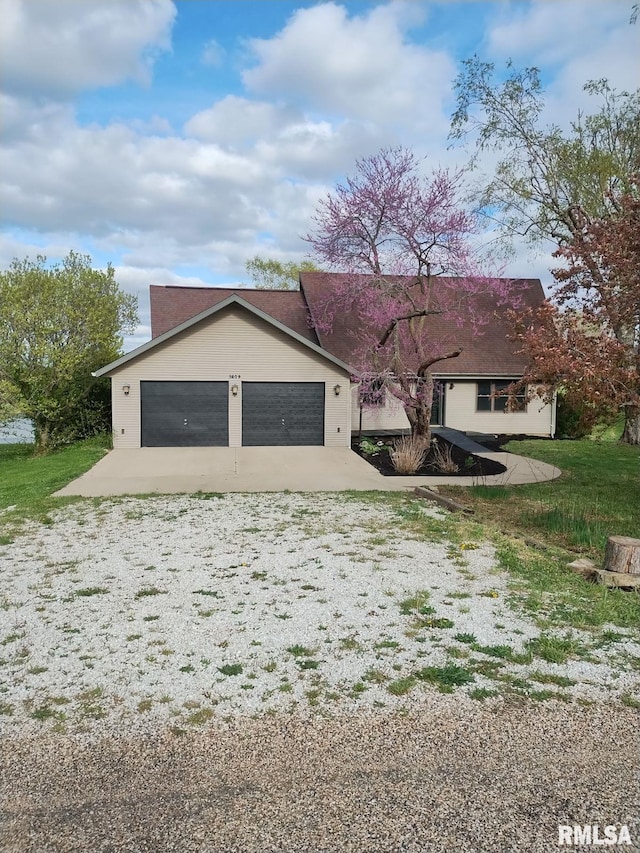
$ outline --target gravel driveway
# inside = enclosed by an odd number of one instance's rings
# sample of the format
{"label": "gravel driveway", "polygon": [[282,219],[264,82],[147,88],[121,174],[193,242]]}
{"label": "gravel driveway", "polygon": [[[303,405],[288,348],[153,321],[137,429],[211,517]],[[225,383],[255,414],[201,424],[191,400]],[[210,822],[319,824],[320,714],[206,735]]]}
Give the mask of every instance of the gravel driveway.
{"label": "gravel driveway", "polygon": [[0,548],[3,584],[0,617],[0,723],[7,746],[2,782],[6,800],[2,851],[327,850],[556,850],[557,823],[593,820],[618,824],[631,820],[637,803],[638,714],[618,701],[638,691],[640,647],[635,636],[618,636],[615,643],[593,643],[590,635],[557,633],[576,652],[562,665],[547,659],[536,623],[513,607],[508,575],[500,569],[491,545],[478,541],[447,542],[440,512],[416,500],[371,501],[341,495],[238,495],[126,499],[72,505]]}

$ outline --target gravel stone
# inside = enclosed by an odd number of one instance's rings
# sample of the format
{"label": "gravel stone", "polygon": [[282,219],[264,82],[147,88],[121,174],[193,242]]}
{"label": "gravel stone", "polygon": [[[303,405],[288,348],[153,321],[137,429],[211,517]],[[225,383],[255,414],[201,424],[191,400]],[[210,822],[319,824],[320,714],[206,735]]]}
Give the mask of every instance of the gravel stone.
{"label": "gravel stone", "polygon": [[[394,508],[338,495],[231,495],[79,502],[55,513],[50,524],[33,526],[0,550],[2,584],[0,618],[0,729],[2,733],[0,850],[10,853],[217,851],[413,851],[479,853],[557,850],[558,824],[628,824],[638,845],[639,713],[616,700],[638,691],[640,644],[632,633],[590,650],[588,659],[520,664],[478,653],[473,656],[502,664],[501,672],[526,681],[534,671],[571,678],[576,683],[560,690],[569,702],[533,702],[507,691],[482,703],[470,699],[472,689],[497,684],[483,675],[447,696],[425,682],[399,696],[387,687],[424,667],[451,664],[451,648],[463,654],[468,645],[454,636],[472,633],[479,645],[522,649],[541,632],[534,621],[511,607],[508,578],[488,543],[431,541],[402,530]],[[401,603],[426,590],[433,620],[451,619],[453,627],[415,627],[416,612],[403,613]],[[407,511],[428,516],[437,529],[441,511],[416,500]],[[590,635],[574,630],[574,638],[588,645]]]}

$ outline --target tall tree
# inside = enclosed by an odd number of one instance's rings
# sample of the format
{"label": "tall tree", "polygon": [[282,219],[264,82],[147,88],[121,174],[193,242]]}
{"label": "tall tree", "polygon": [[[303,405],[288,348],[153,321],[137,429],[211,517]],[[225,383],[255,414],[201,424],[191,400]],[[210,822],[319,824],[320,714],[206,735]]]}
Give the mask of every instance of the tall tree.
{"label": "tall tree", "polygon": [[246,262],[245,267],[257,289],[294,290],[298,288],[298,276],[300,272],[314,271],[318,269],[312,261],[290,262],[283,262],[259,256],[256,256]]}
{"label": "tall tree", "polygon": [[[568,280],[576,280],[576,259],[589,275],[589,295],[601,292],[595,312],[590,297],[579,303],[586,313],[583,319],[575,318],[574,334],[597,323],[602,341],[612,334],[624,352],[627,347],[627,331],[615,319],[616,303],[610,296],[612,267],[600,250],[600,235],[615,227],[621,215],[621,200],[638,192],[633,178],[640,170],[640,89],[632,93],[614,91],[604,79],[586,83],[585,90],[599,99],[599,108],[588,117],[579,113],[568,132],[542,122],[544,99],[537,69],[511,70],[507,79],[499,84],[494,81],[494,65],[475,58],[466,61],[456,83],[458,106],[452,120],[451,137],[456,140],[473,139],[477,148],[472,163],[477,164],[480,151],[495,150],[500,156],[493,175],[481,189],[478,200],[497,222],[499,231],[507,242],[517,235],[535,243],[550,242],[569,265],[565,276],[557,273],[556,305],[563,306],[569,301]],[[640,432],[640,413],[634,405],[625,405],[625,441]],[[548,358],[558,357],[550,336]],[[615,394],[603,400],[604,409],[618,399]],[[564,315],[559,325],[573,322],[570,314]],[[549,321],[543,309],[540,320]]]}
{"label": "tall tree", "polygon": [[[434,392],[433,369],[437,364],[457,357],[462,351],[456,339],[456,329],[464,324],[478,327],[483,320],[481,304],[510,298],[506,281],[481,274],[474,258],[471,241],[477,225],[475,217],[463,208],[459,198],[459,176],[437,171],[429,180],[421,176],[419,164],[412,152],[399,146],[357,161],[355,174],[322,201],[315,217],[315,230],[306,237],[319,261],[344,274],[342,286],[329,292],[314,323],[324,332],[332,332],[340,318],[348,311],[358,332],[354,337],[358,370],[365,388],[386,388],[404,406],[415,440],[426,443],[430,440],[430,418]],[[457,277],[453,286],[439,279],[444,274]]]}
{"label": "tall tree", "polygon": [[494,82],[495,66],[475,57],[465,61],[455,84],[458,106],[452,118],[450,138],[460,141],[470,140],[477,148],[470,163],[478,167],[480,151],[497,151],[499,156],[494,175],[480,188],[479,201],[495,218],[505,238],[519,235],[533,242],[550,241],[557,247],[580,236],[585,223],[605,219],[617,212],[611,200],[630,190],[632,177],[640,166],[640,93],[617,92],[603,79],[586,83],[585,90],[600,100],[599,109],[589,117],[579,113],[566,134],[557,125],[543,125],[542,118],[545,102],[537,68],[512,69],[504,82]]}
{"label": "tall tree", "polygon": [[101,421],[101,412],[91,412],[91,407],[108,408],[108,397],[90,372],[117,358],[122,348],[122,332],[133,331],[137,322],[137,298],[122,293],[115,280],[113,268],[110,264],[105,272],[91,268],[91,258],[71,251],[61,263],[49,266],[44,256],[38,256],[35,261],[14,259],[9,269],[0,273],[0,388],[5,404],[34,422],[37,447],[42,450],[55,443],[77,437],[87,426],[88,420]]}
{"label": "tall tree", "polygon": [[[585,224],[579,236],[556,251],[556,256],[565,260],[566,266],[553,271],[556,280],[555,305],[549,302],[537,313],[535,329],[531,324],[532,316],[520,318],[518,333],[530,362],[528,379],[546,380],[550,389],[561,387],[572,405],[588,420],[614,415],[621,407],[626,414],[623,442],[640,446],[640,178],[635,178],[630,192],[611,200],[617,212],[615,217]],[[593,259],[598,259],[596,280],[593,270]]]}

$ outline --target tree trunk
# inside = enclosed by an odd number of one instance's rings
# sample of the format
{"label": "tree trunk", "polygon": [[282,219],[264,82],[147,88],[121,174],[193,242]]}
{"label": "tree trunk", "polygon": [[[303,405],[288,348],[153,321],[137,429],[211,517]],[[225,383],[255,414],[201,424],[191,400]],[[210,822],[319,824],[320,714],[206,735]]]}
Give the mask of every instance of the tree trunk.
{"label": "tree trunk", "polygon": [[35,421],[34,426],[36,450],[37,453],[43,454],[48,451],[50,442],[50,422],[41,422]]}
{"label": "tree trunk", "polygon": [[637,539],[625,536],[613,536],[608,539],[606,546],[604,566],[605,570],[618,573],[628,573],[636,576],[640,576],[640,539]]}
{"label": "tree trunk", "polygon": [[640,407],[628,406],[625,409],[625,419],[624,430],[621,439],[622,443],[633,445],[640,445]]}
{"label": "tree trunk", "polygon": [[407,408],[406,412],[411,428],[411,436],[428,448],[431,441],[431,427],[430,423],[431,415],[431,407],[424,406],[420,406],[416,408]]}

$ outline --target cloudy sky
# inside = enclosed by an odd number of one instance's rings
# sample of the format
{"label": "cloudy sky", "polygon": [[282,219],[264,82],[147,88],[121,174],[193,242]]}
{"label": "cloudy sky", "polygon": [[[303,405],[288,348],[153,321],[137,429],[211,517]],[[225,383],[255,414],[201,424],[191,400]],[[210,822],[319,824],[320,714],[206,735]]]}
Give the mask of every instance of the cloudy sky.
{"label": "cloudy sky", "polygon": [[[244,261],[256,254],[286,260],[302,259],[307,249],[299,236],[307,230],[318,199],[353,169],[355,159],[399,143],[413,148],[429,168],[463,164],[465,152],[448,150],[447,135],[455,101],[453,84],[462,60],[476,54],[501,69],[510,58],[516,67],[539,66],[547,93],[547,119],[564,125],[582,108],[592,112],[594,105],[581,89],[585,81],[606,76],[616,88],[636,89],[640,75],[637,53],[640,24],[629,26],[632,0],[534,0],[530,2],[422,2],[292,2],[288,0],[0,0],[1,161],[0,172],[1,212],[0,263],[41,253],[54,261],[73,249],[90,254],[96,267],[114,263],[121,287],[140,296],[141,326],[126,348],[148,339],[148,284],[220,284],[245,282]],[[511,264],[511,275],[549,277],[547,256],[530,257],[523,250]]]}

